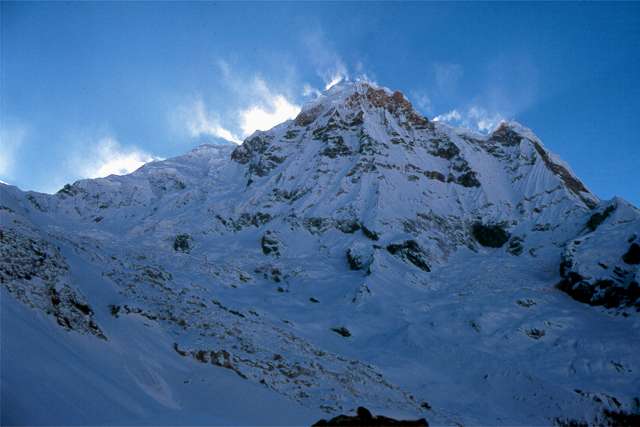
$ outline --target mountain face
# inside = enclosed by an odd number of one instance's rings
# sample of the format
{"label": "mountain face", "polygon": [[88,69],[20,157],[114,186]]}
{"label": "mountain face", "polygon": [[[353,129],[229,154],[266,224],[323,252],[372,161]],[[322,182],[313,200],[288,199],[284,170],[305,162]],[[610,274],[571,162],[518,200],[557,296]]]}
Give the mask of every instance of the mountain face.
{"label": "mountain face", "polygon": [[0,281],[2,296],[2,424],[307,424],[366,405],[379,413],[425,419],[434,424],[551,424],[573,420],[593,422],[609,411],[632,413],[640,409],[640,289],[640,211],[621,199],[601,202],[531,131],[516,123],[503,123],[488,136],[427,120],[416,112],[401,93],[358,82],[337,85],[306,106],[296,119],[248,137],[242,145],[203,145],[181,157],[149,163],[130,175],[78,181],[49,196],[0,184]]}

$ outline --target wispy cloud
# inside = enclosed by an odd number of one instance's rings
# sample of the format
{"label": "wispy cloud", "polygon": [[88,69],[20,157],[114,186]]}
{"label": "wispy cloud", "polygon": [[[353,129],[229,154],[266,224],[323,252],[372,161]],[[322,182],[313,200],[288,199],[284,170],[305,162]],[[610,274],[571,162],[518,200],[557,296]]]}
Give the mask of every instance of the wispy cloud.
{"label": "wispy cloud", "polygon": [[[206,103],[201,95],[187,102],[171,114],[174,128],[186,130],[189,137],[196,138],[203,136],[211,136],[238,143],[257,130],[268,130],[282,122],[294,118],[299,114],[301,107],[288,95],[292,90],[283,90],[274,89],[259,73],[248,77],[240,75],[227,61],[221,59],[216,62],[218,74],[223,85],[223,90],[228,91],[230,102],[216,107]],[[314,89],[308,85],[309,94],[314,93]]]}
{"label": "wispy cloud", "polygon": [[434,121],[453,122],[458,121],[462,119],[462,115],[456,110],[454,109],[444,114],[434,117],[433,120]]}
{"label": "wispy cloud", "polygon": [[199,98],[186,105],[179,107],[177,114],[179,121],[185,125],[189,135],[193,138],[197,138],[203,136],[213,136],[237,143],[241,142],[240,138],[220,124],[220,120],[218,116],[212,112],[208,111],[202,99]]}
{"label": "wispy cloud", "polygon": [[456,109],[450,111],[444,114],[439,115],[433,118],[434,121],[439,121],[448,123],[454,126],[463,127],[484,133],[492,132],[504,118],[500,113],[489,113],[486,109],[476,106],[472,106],[461,112]]}
{"label": "wispy cloud", "polygon": [[324,82],[326,90],[344,80],[349,80],[348,68],[341,57],[331,45],[326,38],[323,31],[320,28],[302,35],[305,47],[309,54],[309,57],[318,75]]}
{"label": "wispy cloud", "polygon": [[306,82],[303,86],[303,96],[307,97],[316,98],[320,96],[321,95],[321,91],[307,83]]}
{"label": "wispy cloud", "polygon": [[11,181],[16,171],[16,159],[20,149],[24,142],[28,134],[26,126],[16,123],[3,123],[2,127],[0,127],[0,177]]}
{"label": "wispy cloud", "polygon": [[240,110],[239,114],[242,133],[245,137],[257,130],[267,130],[284,121],[295,118],[299,114],[301,107],[291,101],[283,94],[275,92],[269,88],[265,81],[260,77],[254,77],[252,84],[252,91],[253,97],[252,101],[248,107]]}
{"label": "wispy cloud", "polygon": [[535,103],[541,93],[538,89],[539,71],[532,59],[523,53],[515,56],[500,56],[492,60],[484,67],[478,67],[474,72],[481,82],[471,90],[475,93],[465,94],[464,99],[460,97],[461,87],[464,70],[459,65],[451,63],[439,63],[433,65],[434,77],[434,84],[433,93],[438,104],[459,105],[454,109],[434,117],[435,121],[447,122],[452,125],[467,128],[485,133],[492,131],[499,123],[507,118],[514,118]]}
{"label": "wispy cloud", "polygon": [[343,81],[345,78],[346,72],[344,73],[341,71],[336,71],[330,78],[329,82],[325,84],[325,90],[327,90]]}
{"label": "wispy cloud", "polygon": [[92,178],[105,177],[111,175],[122,175],[130,173],[134,171],[146,163],[158,159],[146,152],[134,147],[124,147],[114,138],[107,136],[99,139],[98,141],[91,145],[87,152],[77,154],[71,158],[69,167],[79,175],[79,178]]}
{"label": "wispy cloud", "polygon": [[411,94],[411,100],[415,107],[420,111],[425,114],[431,114],[433,110],[432,103],[431,99],[427,93],[421,90],[419,91],[413,91]]}

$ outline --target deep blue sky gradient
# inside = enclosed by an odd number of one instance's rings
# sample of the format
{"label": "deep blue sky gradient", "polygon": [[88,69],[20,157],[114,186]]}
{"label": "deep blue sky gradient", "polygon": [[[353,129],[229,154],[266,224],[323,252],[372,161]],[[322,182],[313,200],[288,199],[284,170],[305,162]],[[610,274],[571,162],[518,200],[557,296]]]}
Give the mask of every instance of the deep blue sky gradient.
{"label": "deep blue sky gradient", "polygon": [[[593,192],[604,199],[619,195],[640,206],[640,3],[180,3],[134,2],[62,3],[1,2],[0,56],[1,126],[5,131],[0,151],[12,165],[0,171],[0,178],[24,189],[54,191],[56,187],[83,176],[67,158],[90,151],[90,145],[107,136],[118,140],[122,148],[134,147],[162,158],[180,154],[202,141],[181,130],[174,111],[199,98],[226,128],[239,133],[237,111],[251,105],[251,91],[241,90],[259,75],[273,93],[283,94],[290,102],[300,105],[309,99],[302,94],[305,83],[321,90],[335,64],[342,63],[352,79],[362,75],[392,89],[402,90],[428,118],[455,110],[464,113],[475,107],[489,115],[514,119],[535,130],[547,147],[564,159]],[[19,143],[15,143],[16,128],[24,130]],[[220,63],[227,64],[231,77],[222,72]]]}

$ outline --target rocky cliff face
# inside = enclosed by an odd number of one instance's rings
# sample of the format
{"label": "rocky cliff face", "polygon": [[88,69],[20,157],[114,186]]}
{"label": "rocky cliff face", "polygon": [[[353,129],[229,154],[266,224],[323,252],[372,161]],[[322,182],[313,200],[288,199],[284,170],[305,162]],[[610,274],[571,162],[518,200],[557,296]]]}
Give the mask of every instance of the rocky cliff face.
{"label": "rocky cliff face", "polygon": [[[20,352],[53,322],[58,342],[47,350],[62,356],[81,347],[96,368],[65,379],[67,387],[87,379],[99,384],[119,366],[138,366],[144,356],[144,374],[134,370],[120,378],[139,403],[129,410],[141,416],[162,409],[178,419],[193,409],[197,398],[182,385],[205,381],[222,369],[237,377],[234,387],[281,396],[291,414],[300,406],[310,410],[305,423],[321,418],[315,411],[336,415],[363,405],[381,411],[441,423],[547,423],[562,415],[590,421],[604,410],[631,410],[638,395],[638,343],[627,340],[638,332],[638,256],[640,212],[623,201],[600,202],[531,131],[516,123],[504,123],[487,136],[433,122],[417,113],[401,93],[359,82],[337,85],[302,110],[298,117],[265,132],[256,132],[241,145],[204,145],[181,157],[150,163],[129,175],[79,181],[49,196],[0,185],[0,281],[5,305],[34,333],[23,338],[18,331],[3,332],[3,351]],[[14,361],[4,384],[35,383],[47,374]],[[123,408],[123,403],[111,396],[101,408]],[[142,347],[139,328],[156,332]],[[99,385],[86,395],[74,395],[78,402],[104,390]],[[220,392],[213,384],[197,392]],[[70,372],[77,368],[70,362],[59,367]],[[241,403],[248,412],[254,402]]]}

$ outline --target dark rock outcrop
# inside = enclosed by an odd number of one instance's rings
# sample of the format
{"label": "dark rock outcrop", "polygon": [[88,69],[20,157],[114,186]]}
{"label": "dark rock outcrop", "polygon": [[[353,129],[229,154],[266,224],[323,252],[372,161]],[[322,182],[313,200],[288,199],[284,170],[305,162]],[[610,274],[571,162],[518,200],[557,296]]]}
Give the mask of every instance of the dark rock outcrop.
{"label": "dark rock outcrop", "polygon": [[522,140],[522,136],[513,129],[506,123],[501,123],[496,130],[493,131],[489,139],[489,142],[497,143],[508,146],[514,146],[519,145]]}
{"label": "dark rock outcrop", "polygon": [[360,242],[356,242],[347,250],[346,255],[349,265],[352,270],[360,270],[364,271],[368,274],[371,273],[371,268],[374,257],[374,251],[371,246]]}
{"label": "dark rock outcrop", "polygon": [[591,280],[587,280],[578,274],[570,271],[569,274],[558,284],[558,288],[565,292],[578,301],[594,306],[603,306],[607,308],[615,308],[635,305],[640,311],[640,287],[637,282],[632,281],[625,287],[618,285],[615,281],[607,279]]}
{"label": "dark rock outcrop", "polygon": [[634,265],[640,264],[640,245],[637,243],[632,243],[628,250],[622,257],[623,261],[627,264]]}
{"label": "dark rock outcrop", "polygon": [[94,311],[85,297],[70,281],[69,267],[59,248],[45,240],[34,235],[28,236],[11,229],[0,230],[0,285],[6,288],[8,292],[24,305],[53,317],[59,326],[69,331],[90,334],[106,341],[107,338],[94,319]]}
{"label": "dark rock outcrop", "polygon": [[375,416],[367,409],[363,407],[358,407],[354,416],[340,415],[329,420],[325,420],[323,419],[315,423],[312,427],[330,426],[369,427],[397,426],[414,427],[428,427],[429,425],[425,418],[414,420],[399,420],[379,415]]}
{"label": "dark rock outcrop", "polygon": [[596,212],[591,216],[586,224],[586,228],[593,232],[606,220],[615,209],[614,205],[609,206],[601,212]]}
{"label": "dark rock outcrop", "polygon": [[190,245],[191,237],[187,234],[177,234],[174,240],[173,247],[175,251],[184,252],[189,252],[190,250]]}
{"label": "dark rock outcrop", "polygon": [[515,236],[510,239],[509,244],[507,248],[507,251],[511,254],[515,256],[518,256],[522,254],[524,248],[523,247],[523,238],[518,236]]}
{"label": "dark rock outcrop", "polygon": [[263,254],[268,255],[280,256],[280,243],[275,233],[271,231],[267,231],[261,238],[261,246]]}
{"label": "dark rock outcrop", "polygon": [[344,337],[350,337],[351,335],[350,331],[345,327],[333,327],[335,328],[331,328],[331,330]]}
{"label": "dark rock outcrop", "polygon": [[392,254],[410,262],[417,267],[424,271],[429,272],[431,271],[426,260],[428,256],[415,240],[408,240],[400,244],[391,244],[387,246],[387,251]]}
{"label": "dark rock outcrop", "polygon": [[479,223],[475,223],[472,227],[472,233],[474,237],[482,246],[494,248],[500,248],[509,240],[510,234],[501,226],[496,224],[490,225],[486,225]]}

